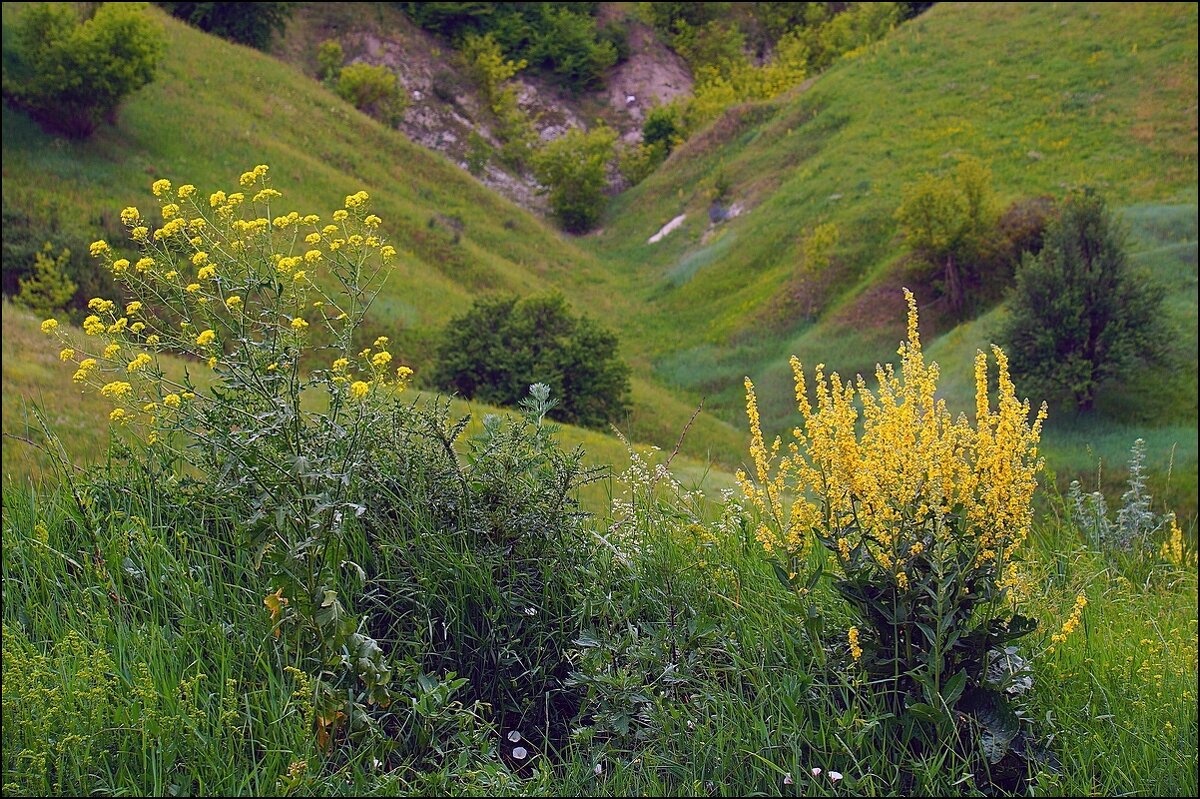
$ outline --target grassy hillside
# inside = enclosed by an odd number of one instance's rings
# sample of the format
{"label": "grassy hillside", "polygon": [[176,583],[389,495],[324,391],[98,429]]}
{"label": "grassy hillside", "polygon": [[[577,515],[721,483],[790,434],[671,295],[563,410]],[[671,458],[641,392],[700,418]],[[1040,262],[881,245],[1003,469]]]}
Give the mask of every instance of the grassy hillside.
{"label": "grassy hillside", "polygon": [[[54,463],[44,448],[45,442],[34,412],[40,410],[70,457],[80,464],[104,457],[109,442],[110,426],[106,419],[113,404],[93,391],[85,391],[71,380],[72,369],[59,361],[57,341],[40,333],[38,318],[6,302],[3,306],[3,420],[4,440],[3,481],[7,486],[28,481],[40,482],[53,475]],[[565,447],[583,446],[589,465],[612,467],[609,477],[615,477],[629,461],[627,449],[615,436],[563,424],[558,438]],[[684,484],[713,491],[734,485],[730,473],[712,468],[707,460],[680,455],[672,461],[672,470]],[[454,417],[471,414],[474,419],[466,431],[467,436],[480,432],[484,415],[507,412],[485,404],[456,400],[451,403]],[[583,504],[597,511],[607,507],[612,491],[611,480],[604,480],[583,489]],[[186,367],[202,385],[205,368],[165,356],[168,372],[180,376]],[[647,444],[636,447],[643,456],[650,450]],[[418,392],[420,396],[432,399],[433,393]],[[80,330],[75,336],[81,343],[85,338]]]}
{"label": "grassy hillside", "polygon": [[[446,160],[362,114],[295,69],[261,53],[205,34],[154,11],[166,31],[168,53],[157,80],[122,105],[117,126],[102,128],[91,141],[74,142],[47,135],[26,116],[7,107],[3,109],[3,168],[5,204],[24,209],[53,209],[63,218],[80,220],[118,241],[117,211],[128,205],[151,206],[150,183],[157,177],[196,184],[201,191],[228,190],[242,170],[259,163],[271,164],[273,180],[291,208],[328,215],[346,195],[365,188],[401,256],[373,311],[366,333],[391,335],[404,359],[419,370],[428,361],[431,335],[449,316],[466,310],[475,295],[497,291],[525,293],[558,289],[578,308],[619,330],[631,298],[595,257],[533,215],[499,197]],[[696,407],[645,379],[649,363],[638,357],[639,346],[622,335],[624,347],[636,370],[633,415],[621,425],[636,439],[672,444]],[[711,452],[728,461],[743,449],[740,431],[703,414],[685,445],[698,456]],[[5,24],[20,14],[19,3],[3,6]]]}
{"label": "grassy hillside", "polygon": [[[1182,5],[945,4],[906,24],[870,52],[836,66],[806,89],[774,103],[738,107],[679,149],[655,175],[617,199],[593,250],[634,286],[646,306],[634,325],[664,381],[707,394],[728,419],[741,414],[741,376],[748,374],[757,382],[765,425],[779,429],[792,424],[789,355],[847,373],[873,371],[874,363],[890,357],[902,333],[903,242],[892,216],[905,184],[968,153],[989,161],[1001,200],[1041,194],[1061,196],[1067,186],[1098,186],[1133,226],[1135,257],[1167,287],[1169,312],[1182,334],[1176,363],[1108,390],[1097,418],[1084,422],[1052,408],[1049,452],[1059,469],[1094,470],[1097,456],[1119,463],[1133,438],[1146,435],[1164,467],[1176,441],[1175,464],[1195,462],[1196,376],[1196,8]],[[951,331],[927,290],[917,285],[927,337],[947,333],[933,348],[950,380],[946,396],[963,408],[970,385],[969,359],[991,336],[998,311]],[[806,232],[830,221],[841,231],[830,268],[815,277],[800,272]],[[743,214],[714,228],[708,220],[709,198],[725,187],[724,206],[742,205]],[[656,245],[646,242],[665,222],[686,212],[684,224]]]}

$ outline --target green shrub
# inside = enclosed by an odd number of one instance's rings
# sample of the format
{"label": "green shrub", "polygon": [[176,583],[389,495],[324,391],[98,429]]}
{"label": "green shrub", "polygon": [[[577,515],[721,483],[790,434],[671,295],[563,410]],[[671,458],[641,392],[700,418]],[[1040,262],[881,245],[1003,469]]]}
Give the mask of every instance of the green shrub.
{"label": "green shrub", "polygon": [[325,82],[333,82],[338,77],[345,59],[343,49],[340,43],[335,40],[325,40],[319,46],[317,52],[317,60],[320,71],[320,79]]}
{"label": "green shrub", "polygon": [[26,307],[40,314],[45,315],[64,308],[74,295],[78,285],[67,276],[66,271],[70,257],[70,250],[63,249],[57,257],[52,256],[53,246],[47,242],[42,251],[36,254],[33,268],[28,277],[21,279],[20,288],[15,299],[18,304]]}
{"label": "green shrub", "polygon": [[1162,319],[1162,291],[1147,276],[1129,265],[1124,232],[1102,198],[1092,190],[1072,193],[1063,204],[1060,216],[1049,224],[1040,254],[1026,256],[1018,269],[1009,302],[1010,313],[1002,337],[1011,352],[1015,373],[1031,387],[1071,401],[1080,411],[1090,410],[1101,387],[1107,382],[1129,374],[1141,364],[1161,360],[1168,335]]}
{"label": "green shrub", "polygon": [[407,105],[407,98],[399,84],[395,74],[388,67],[357,62],[343,67],[339,72],[335,89],[338,95],[362,111],[391,124],[396,124]]}
{"label": "green shrub", "polygon": [[643,143],[651,147],[660,146],[668,155],[682,139],[683,135],[678,108],[672,104],[655,106],[648,113],[642,125]]}
{"label": "green shrub", "polygon": [[602,126],[587,132],[577,129],[570,130],[563,136],[550,142],[535,154],[533,166],[536,177],[546,188],[553,213],[564,229],[574,233],[585,233],[599,221],[606,203],[605,190],[608,167],[613,158],[616,134],[612,129]]}
{"label": "green shrub", "polygon": [[629,369],[618,357],[616,336],[586,317],[573,315],[560,294],[518,300],[514,297],[478,299],[471,310],[447,323],[441,338],[431,379],[437,386],[485,402],[512,406],[521,401],[532,383],[547,383],[559,403],[549,412],[554,419],[587,426],[599,426],[617,420],[628,410]]}
{"label": "green shrub", "polygon": [[267,50],[275,34],[283,34],[295,3],[289,2],[158,2],[157,4],[176,17],[202,30],[237,43],[253,47],[260,50]]}
{"label": "green shrub", "polygon": [[961,314],[965,308],[967,284],[976,280],[982,253],[992,236],[997,214],[993,195],[991,169],[977,158],[967,157],[960,160],[952,174],[942,176],[926,173],[917,182],[904,186],[902,203],[895,213],[909,244],[930,267],[941,270],[940,292],[947,298],[952,313]]}
{"label": "green shrub", "polygon": [[28,9],[17,19],[13,45],[13,63],[4,76],[4,96],[25,109],[47,129],[72,137],[89,137],[102,121],[113,121],[120,101],[152,80],[164,47],[160,27],[146,15],[144,5],[106,2],[88,19],[82,22],[71,4],[39,4]]}

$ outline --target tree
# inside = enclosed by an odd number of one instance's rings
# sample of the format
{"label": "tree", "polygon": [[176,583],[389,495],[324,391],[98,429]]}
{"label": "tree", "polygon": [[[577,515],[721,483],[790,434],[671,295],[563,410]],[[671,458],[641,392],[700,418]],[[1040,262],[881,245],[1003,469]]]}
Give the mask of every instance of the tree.
{"label": "tree", "polygon": [[975,272],[983,248],[994,228],[997,213],[991,185],[991,170],[974,156],[961,159],[952,175],[942,176],[926,173],[917,182],[904,187],[902,202],[895,214],[911,247],[932,266],[942,269],[942,290],[954,315],[961,315],[965,302],[964,281],[978,277]]}
{"label": "tree", "polygon": [[574,128],[561,137],[550,142],[535,154],[533,164],[535,174],[540,182],[547,187],[551,209],[565,230],[574,233],[582,233],[592,228],[600,218],[605,204],[604,189],[606,185],[608,166],[614,156],[617,134],[610,128],[601,126],[587,132]]}
{"label": "tree", "polygon": [[560,421],[596,427],[619,418],[628,411],[629,369],[619,358],[617,336],[587,317],[573,315],[562,296],[556,294],[519,300],[510,296],[479,299],[467,313],[450,321],[441,334],[432,379],[438,387],[489,403],[514,406],[526,397],[531,383],[546,383],[559,403],[549,414]]}
{"label": "tree", "polygon": [[202,30],[232,41],[262,50],[266,50],[275,34],[284,32],[294,3],[286,2],[161,2],[157,3],[174,16]]}
{"label": "tree", "polygon": [[164,46],[159,26],[146,15],[144,4],[104,3],[86,22],[80,19],[73,4],[40,4],[27,9],[16,22],[11,69],[6,61],[3,95],[16,105],[29,111],[44,127],[70,137],[85,138],[104,120],[112,121],[120,101],[152,80]]}
{"label": "tree", "polygon": [[1010,313],[1003,335],[1016,374],[1028,381],[1029,389],[1070,397],[1080,411],[1092,410],[1098,390],[1105,381],[1127,374],[1137,364],[1161,359],[1165,337],[1161,316],[1162,292],[1147,277],[1130,268],[1125,249],[1125,235],[1101,197],[1089,189],[1068,196],[1059,216],[1047,227],[1040,255],[1026,255],[1018,269],[1010,301]]}

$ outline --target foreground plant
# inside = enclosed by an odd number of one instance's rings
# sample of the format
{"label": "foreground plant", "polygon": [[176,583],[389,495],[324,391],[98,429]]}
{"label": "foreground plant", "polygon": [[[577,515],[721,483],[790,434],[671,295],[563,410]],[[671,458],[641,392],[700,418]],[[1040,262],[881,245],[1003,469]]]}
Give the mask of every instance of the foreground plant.
{"label": "foreground plant", "polygon": [[804,420],[785,449],[779,438],[768,448],[761,431],[753,385],[746,381],[755,475],[740,472],[737,479],[762,520],[756,533],[789,584],[803,591],[814,586],[822,568],[805,573],[813,540],[826,547],[835,565],[835,586],[861,620],[842,641],[868,680],[860,691],[903,722],[903,737],[919,750],[946,743],[967,755],[973,748],[972,726],[991,765],[999,764],[1011,750],[1024,755],[1027,741],[1006,698],[1026,686],[1025,663],[1008,643],[1035,630],[1037,622],[1018,613],[1020,550],[1032,522],[1031,502],[1041,464],[1037,451],[1045,407],[1031,420],[1030,405],[1017,399],[1003,350],[992,348],[997,368],[997,404],[990,403],[988,357],[980,351],[975,360],[976,410],[974,424],[964,415],[954,417],[936,394],[938,367],[923,358],[915,299],[908,291],[908,339],[900,346],[900,374],[890,365],[877,367],[877,389],[871,390],[861,376],[851,384],[817,366],[814,407],[801,363],[793,357],[797,404]]}
{"label": "foreground plant", "polygon": [[[240,191],[202,194],[190,183],[174,189],[167,179],[152,185],[160,206],[153,220],[131,206],[120,215],[140,253],[125,258],[104,240],[91,244],[92,255],[102,260],[131,299],[126,303],[95,297],[83,326],[87,339],[79,346],[50,318],[41,329],[62,339],[61,361],[74,364],[74,380],[112,400],[111,422],[131,427],[137,453],[173,495],[196,485],[217,518],[235,530],[237,545],[252,547],[269,583],[262,600],[274,623],[274,632],[299,654],[302,670],[314,676],[315,723],[323,740],[336,729],[361,730],[371,725],[366,706],[390,703],[391,668],[376,641],[365,635],[338,587],[343,573],[358,566],[348,560],[346,536],[363,511],[361,483],[393,420],[397,396],[413,372],[395,362],[384,336],[359,351],[353,339],[396,251],[379,236],[380,217],[369,213],[367,192],[350,195],[329,220],[279,209],[281,193],[270,186],[267,165],[242,174]],[[187,360],[182,376],[166,364],[166,354]]]}

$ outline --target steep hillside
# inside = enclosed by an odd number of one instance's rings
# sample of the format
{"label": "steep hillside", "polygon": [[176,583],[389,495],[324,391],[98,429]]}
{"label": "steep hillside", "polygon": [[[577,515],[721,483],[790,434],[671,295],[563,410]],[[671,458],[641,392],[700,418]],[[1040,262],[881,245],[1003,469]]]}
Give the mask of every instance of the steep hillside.
{"label": "steep hillside", "polygon": [[[604,231],[591,240],[592,249],[635,287],[646,308],[633,324],[665,381],[708,394],[729,419],[741,413],[741,376],[748,374],[759,383],[765,423],[777,429],[791,424],[789,354],[845,372],[867,372],[893,352],[903,319],[900,284],[906,281],[904,247],[893,216],[903,184],[966,153],[989,160],[1001,200],[1040,194],[1060,196],[1066,187],[1086,183],[1097,187],[1136,224],[1143,261],[1170,287],[1172,315],[1195,353],[1196,52],[1197,9],[1186,5],[943,4],[905,25],[871,51],[843,62],[781,102],[737,107],[678,150],[656,174],[615,201]],[[1196,379],[1193,365],[1150,374],[1106,397],[1110,418],[1128,419],[1134,405],[1140,425],[1195,425]],[[828,270],[813,277],[801,271],[804,237],[819,224],[836,223],[841,236]],[[948,329],[927,289],[917,286],[928,334]],[[985,342],[986,319],[949,334],[944,353],[960,341]],[[708,214],[717,195],[722,207],[741,210],[735,218],[715,225]],[[679,214],[683,224],[654,244],[648,239]],[[1192,219],[1190,227],[1156,226],[1156,218]],[[1166,404],[1155,398],[1164,384],[1171,386]]]}
{"label": "steep hillside", "polygon": [[[122,105],[117,125],[82,143],[48,136],[24,115],[5,106],[3,113],[4,205],[76,219],[116,241],[121,234],[116,211],[128,205],[151,206],[150,182],[158,176],[195,184],[202,190],[229,189],[244,168],[266,162],[289,207],[329,214],[347,194],[365,188],[401,256],[367,324],[369,336],[387,332],[418,372],[428,360],[432,333],[479,294],[501,291],[523,293],[561,289],[576,307],[617,328],[629,308],[622,282],[603,269],[597,259],[535,216],[496,195],[449,161],[361,114],[308,77],[274,58],[199,32],[155,11],[167,34],[167,56],[157,80]],[[695,408],[643,378],[635,378],[633,416],[624,426],[634,438],[672,444]],[[687,445],[700,455],[710,451],[728,461],[742,451],[740,431],[702,414]],[[622,335],[636,372],[647,373],[648,365]],[[19,14],[19,5],[4,5],[5,23]]]}

